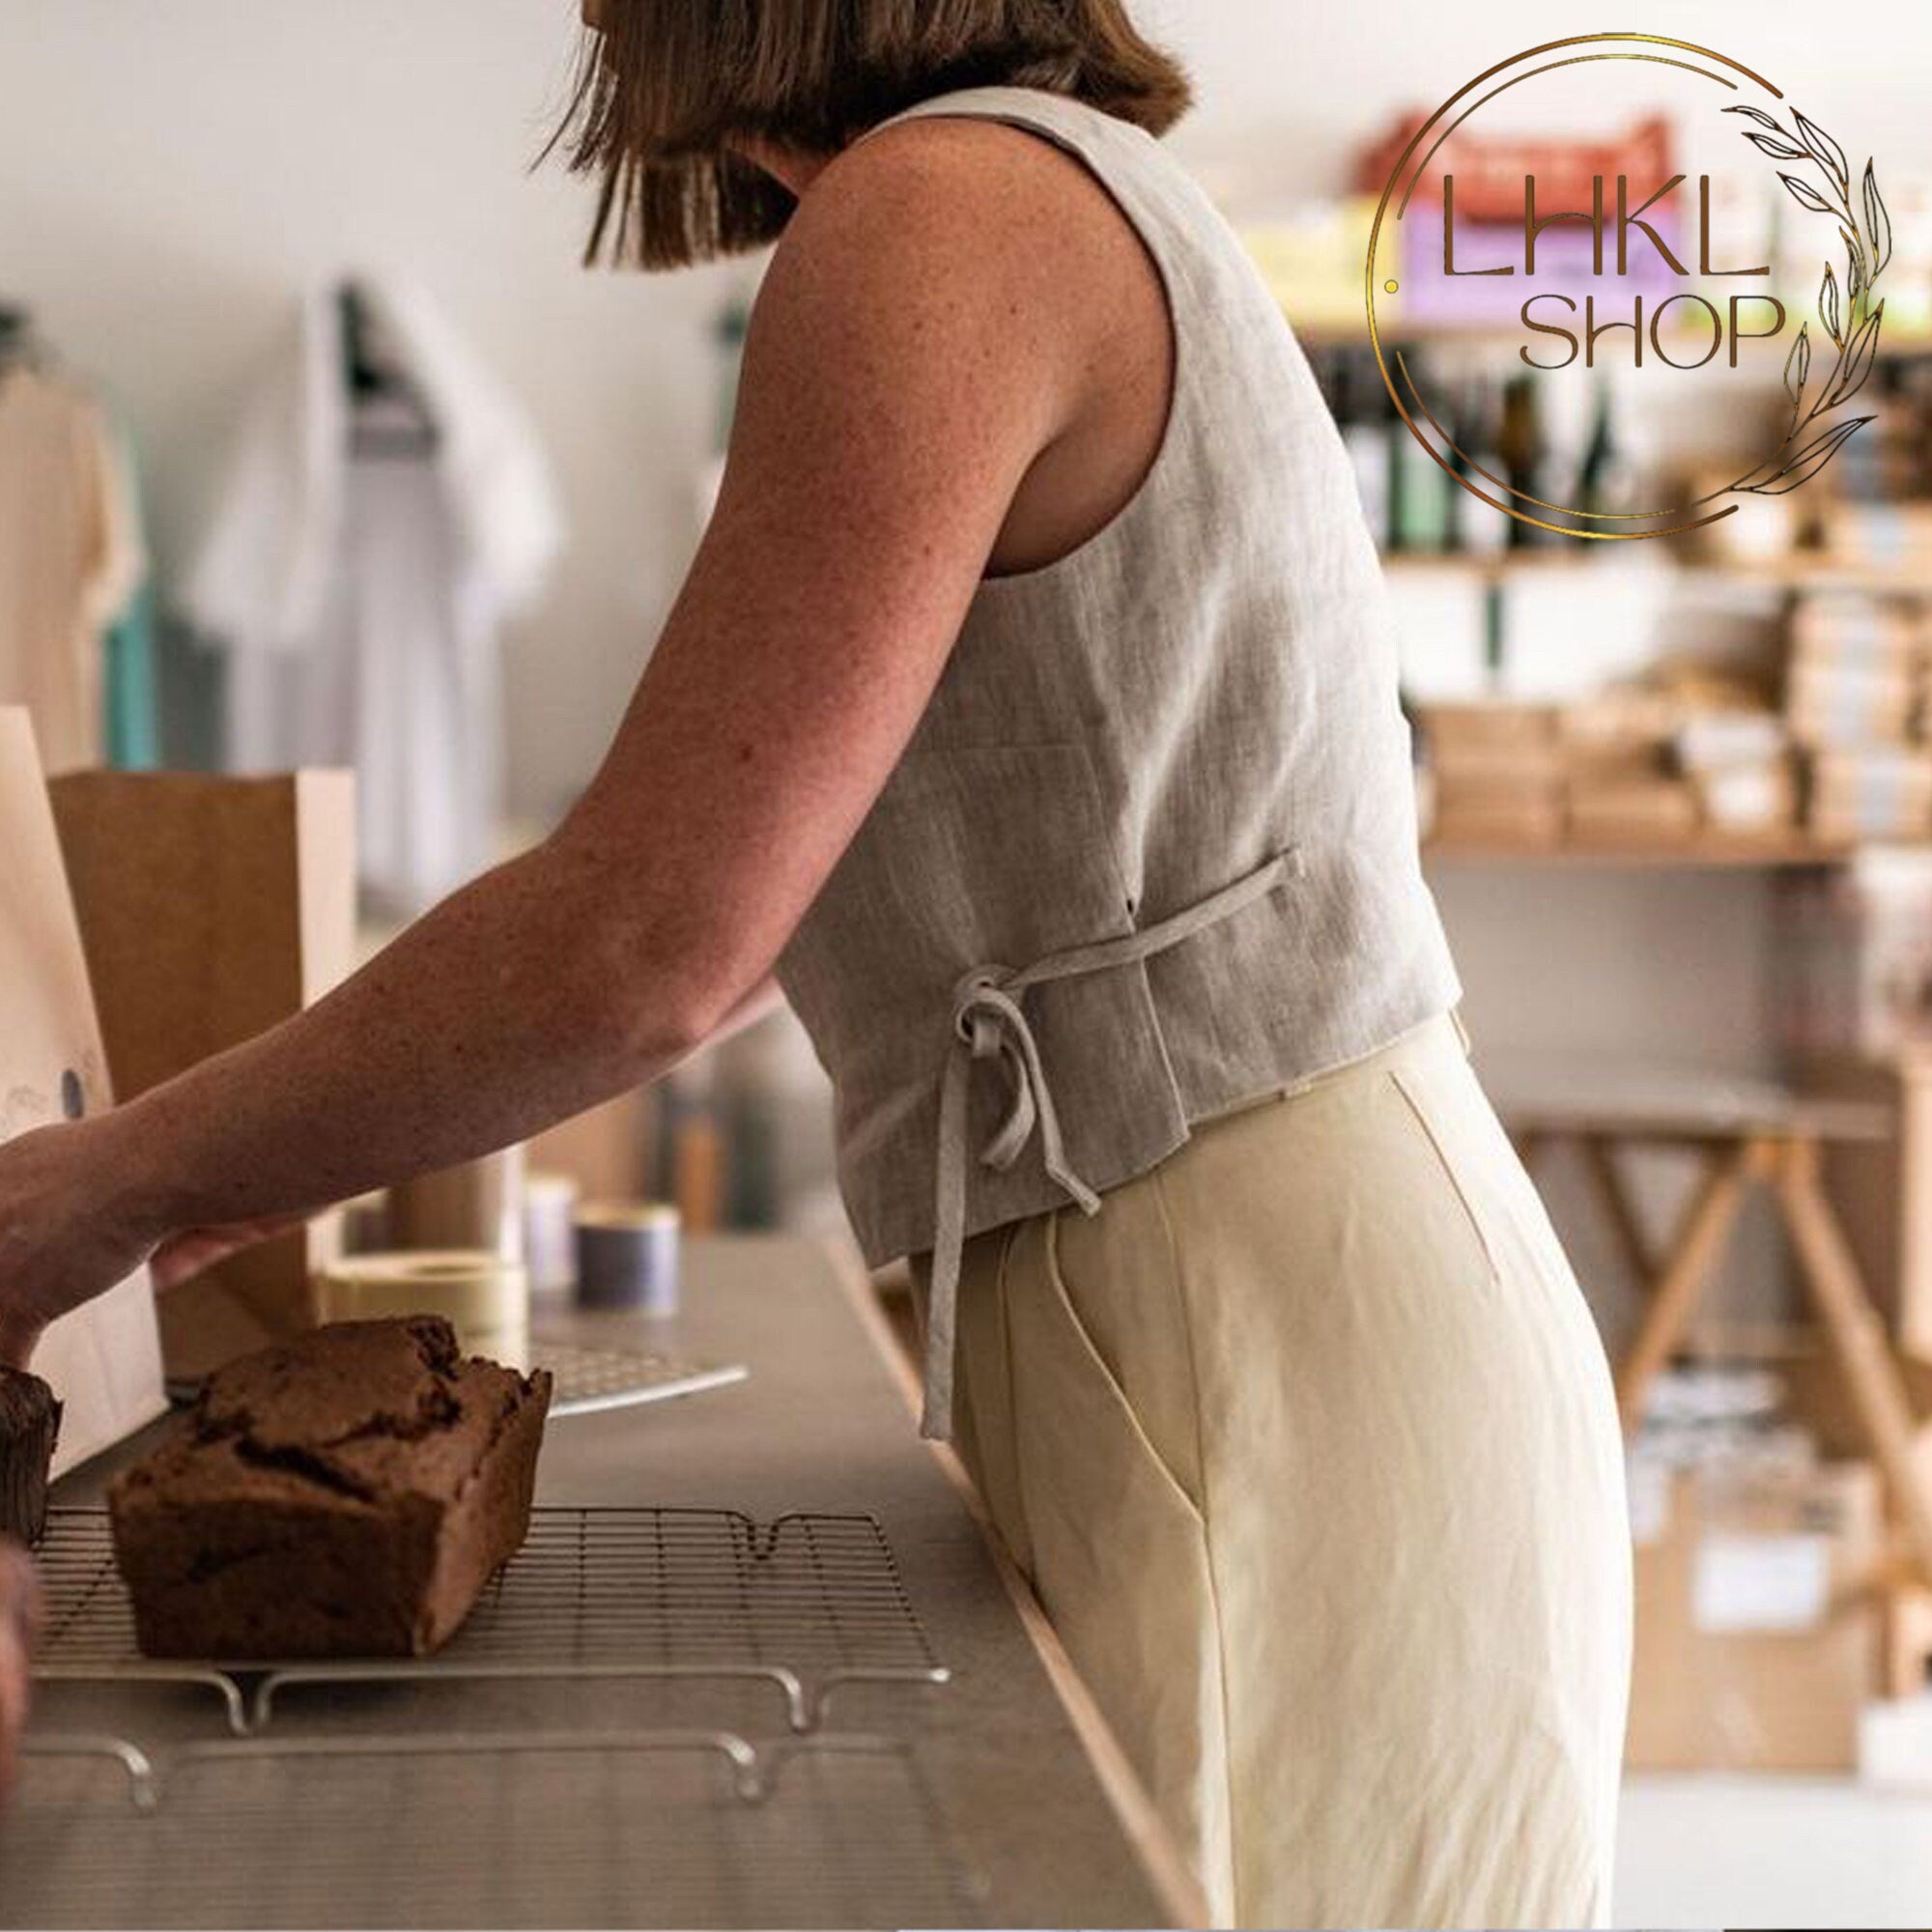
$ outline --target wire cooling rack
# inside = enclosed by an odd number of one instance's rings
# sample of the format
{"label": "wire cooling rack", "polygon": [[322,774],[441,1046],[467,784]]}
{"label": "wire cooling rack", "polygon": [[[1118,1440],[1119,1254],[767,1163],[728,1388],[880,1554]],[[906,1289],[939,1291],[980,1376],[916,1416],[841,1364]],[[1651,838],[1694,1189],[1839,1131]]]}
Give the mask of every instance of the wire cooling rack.
{"label": "wire cooling rack", "polygon": [[869,1516],[794,1514],[763,1524],[736,1511],[665,1508],[540,1509],[522,1549],[487,1586],[464,1626],[438,1656],[417,1660],[149,1661],[138,1651],[129,1601],[115,1565],[105,1510],[55,1509],[40,1554],[46,1611],[35,1674],[49,1682],[158,1681],[204,1686],[222,1699],[230,1729],[242,1736],[266,1727],[281,1695],[302,1686],[443,1679],[713,1678],[763,1682],[782,1698],[788,1725],[800,1734],[820,1727],[837,1690],[854,1683],[935,1685],[949,1680],[912,1605],[881,1525]]}
{"label": "wire cooling rack", "polygon": [[895,1740],[828,1736],[756,1751],[730,1733],[660,1733],[573,1740],[453,1735],[187,1747],[157,1771],[128,1747],[79,1741],[33,1750],[23,1761],[17,1799],[0,1828],[0,1926],[940,1926],[978,1923],[980,1889],[960,1861],[914,1751]]}
{"label": "wire cooling rack", "polygon": [[744,1364],[704,1364],[654,1353],[586,1347],[537,1337],[530,1350],[537,1364],[551,1370],[554,1380],[549,1415],[554,1419],[659,1402],[732,1385],[747,1380],[750,1372]]}

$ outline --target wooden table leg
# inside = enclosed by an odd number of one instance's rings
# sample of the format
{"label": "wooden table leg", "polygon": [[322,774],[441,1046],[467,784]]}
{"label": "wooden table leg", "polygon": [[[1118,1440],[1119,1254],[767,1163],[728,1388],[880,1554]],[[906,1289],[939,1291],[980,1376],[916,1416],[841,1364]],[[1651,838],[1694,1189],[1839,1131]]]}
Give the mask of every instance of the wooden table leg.
{"label": "wooden table leg", "polygon": [[1927,1658],[1932,1655],[1932,1597],[1920,1586],[1893,1582],[1882,1589],[1884,1677],[1881,1694],[1894,1700],[1921,1695],[1927,1688]]}
{"label": "wooden table leg", "polygon": [[1616,1163],[1614,1144],[1605,1136],[1589,1135],[1579,1141],[1588,1179],[1624,1264],[1639,1289],[1654,1281],[1659,1268],[1650,1240],[1642,1227],[1622,1172]]}
{"label": "wooden table leg", "polygon": [[1709,1153],[1701,1181],[1654,1284],[1634,1338],[1616,1373],[1618,1408],[1627,1436],[1634,1434],[1640,1423],[1650,1384],[1680,1343],[1711,1269],[1729,1234],[1748,1181],[1763,1170],[1766,1157],[1761,1143],[1747,1141],[1734,1149]]}
{"label": "wooden table leg", "polygon": [[1902,1051],[1896,1066],[1900,1094],[1899,1144],[1899,1256],[1897,1285],[1897,1329],[1900,1348],[1908,1354],[1932,1361],[1932,1191],[1924,1180],[1928,1158],[1932,1160],[1932,1053],[1918,1046]]}
{"label": "wooden table leg", "polygon": [[1932,1502],[1914,1453],[1915,1426],[1908,1398],[1883,1324],[1868,1298],[1842,1232],[1819,1182],[1819,1149],[1814,1141],[1800,1138],[1783,1146],[1776,1189],[1801,1263],[1802,1272],[1824,1323],[1853,1401],[1892,1494],[1907,1546],[1925,1579],[1932,1582]]}

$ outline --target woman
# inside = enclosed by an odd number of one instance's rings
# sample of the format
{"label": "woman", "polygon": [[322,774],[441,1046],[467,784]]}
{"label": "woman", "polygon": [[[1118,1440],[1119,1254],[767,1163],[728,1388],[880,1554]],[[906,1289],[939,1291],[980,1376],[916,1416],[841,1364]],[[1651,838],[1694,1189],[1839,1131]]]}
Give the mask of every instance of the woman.
{"label": "woman", "polygon": [[22,1359],[41,1324],[155,1254],[164,1283],[275,1219],[507,1143],[663,1069],[763,1003],[774,965],[835,1078],[842,1187],[869,1258],[913,1255],[928,1296],[927,1430],[956,1429],[993,1514],[1225,1918],[1268,1924],[1590,1924],[1605,1915],[1629,1617],[1619,1441],[1601,1347],[1540,1207],[1474,1082],[1452,1012],[1457,986],[1419,867],[1387,608],[1342,449],[1296,346],[1224,225],[1154,139],[1185,109],[1186,80],[1110,0],[605,1],[573,158],[603,177],[599,242],[664,266],[779,239],[748,341],[739,412],[718,511],[607,762],[554,838],[448,900],[314,1010],[99,1120],[23,1139],[0,1154],[0,1350]]}

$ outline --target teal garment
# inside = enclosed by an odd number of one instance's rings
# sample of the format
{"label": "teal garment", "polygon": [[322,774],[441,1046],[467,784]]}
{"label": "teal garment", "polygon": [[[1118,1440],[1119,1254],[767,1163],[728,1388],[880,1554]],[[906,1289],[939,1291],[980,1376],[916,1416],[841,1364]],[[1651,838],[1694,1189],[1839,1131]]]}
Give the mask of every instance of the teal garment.
{"label": "teal garment", "polygon": [[152,771],[159,765],[158,698],[155,647],[155,613],[152,584],[144,581],[109,629],[103,641],[104,672],[105,742],[108,764],[129,771]]}
{"label": "teal garment", "polygon": [[[154,589],[150,571],[107,628],[103,640],[104,741],[108,765],[122,770],[149,771],[160,764]],[[116,426],[129,515],[139,528],[142,524],[137,466],[131,441],[124,426]]]}

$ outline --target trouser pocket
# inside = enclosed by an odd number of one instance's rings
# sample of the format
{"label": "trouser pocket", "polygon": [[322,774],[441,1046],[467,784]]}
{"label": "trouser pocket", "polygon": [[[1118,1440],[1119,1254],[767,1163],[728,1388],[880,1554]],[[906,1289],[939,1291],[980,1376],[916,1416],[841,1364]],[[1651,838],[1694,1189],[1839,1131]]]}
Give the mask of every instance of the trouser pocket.
{"label": "trouser pocket", "polygon": [[1053,1215],[1020,1224],[994,1268],[961,1286],[961,1380],[974,1424],[970,1453],[976,1478],[1028,1573],[1065,1648],[1165,1820],[1201,1876],[1218,1919],[1233,1915],[1232,1870],[1220,1635],[1203,1514],[1166,1463],[1080,1316],[1057,1263]]}

